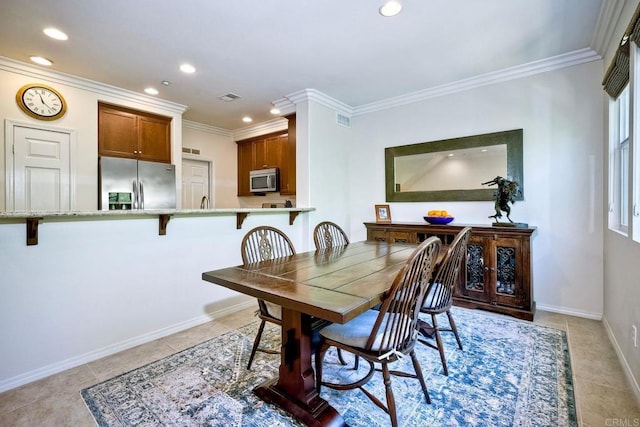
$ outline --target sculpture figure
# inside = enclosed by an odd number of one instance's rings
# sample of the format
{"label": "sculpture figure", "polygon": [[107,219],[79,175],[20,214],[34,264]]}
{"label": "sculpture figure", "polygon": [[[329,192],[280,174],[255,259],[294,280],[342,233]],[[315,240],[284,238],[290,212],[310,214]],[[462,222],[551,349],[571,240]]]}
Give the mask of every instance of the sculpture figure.
{"label": "sculpture figure", "polygon": [[482,183],[482,185],[497,185],[498,187],[494,194],[495,198],[495,215],[489,216],[489,218],[493,218],[498,222],[500,222],[499,218],[502,218],[502,211],[506,212],[506,216],[510,223],[514,222],[509,218],[510,210],[509,203],[514,204],[516,195],[520,192],[519,187],[515,181],[512,181],[497,175],[494,179],[487,182]]}

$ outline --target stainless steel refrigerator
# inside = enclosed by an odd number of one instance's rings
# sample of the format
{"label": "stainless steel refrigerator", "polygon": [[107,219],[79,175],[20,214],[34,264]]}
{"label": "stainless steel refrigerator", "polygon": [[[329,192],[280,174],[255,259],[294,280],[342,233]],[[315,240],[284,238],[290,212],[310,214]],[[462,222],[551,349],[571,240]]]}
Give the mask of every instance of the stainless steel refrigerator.
{"label": "stainless steel refrigerator", "polygon": [[99,210],[176,209],[176,201],[175,166],[171,164],[110,157],[100,157],[99,162]]}

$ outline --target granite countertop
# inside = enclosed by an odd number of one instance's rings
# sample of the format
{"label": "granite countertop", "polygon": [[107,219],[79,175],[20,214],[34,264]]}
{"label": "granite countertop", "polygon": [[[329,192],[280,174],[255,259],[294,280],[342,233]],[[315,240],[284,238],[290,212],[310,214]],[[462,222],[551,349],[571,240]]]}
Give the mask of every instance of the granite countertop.
{"label": "granite countertop", "polygon": [[70,219],[82,217],[130,217],[153,216],[165,215],[174,216],[201,216],[232,215],[240,213],[272,213],[305,212],[314,211],[315,208],[292,207],[294,208],[235,208],[213,209],[171,209],[149,210],[122,210],[68,211],[64,212],[58,211],[36,211],[4,212],[0,213],[0,220],[20,219],[40,217],[41,218],[57,218],[61,219],[68,218]]}
{"label": "granite countertop", "polygon": [[68,212],[52,211],[8,212],[0,213],[0,224],[7,224],[26,223],[26,242],[28,246],[38,244],[38,229],[41,222],[79,221],[88,220],[120,219],[124,220],[136,218],[147,218],[156,217],[159,224],[158,231],[159,235],[165,235],[167,231],[167,225],[172,217],[191,217],[236,215],[236,228],[241,230],[244,219],[250,214],[289,214],[289,224],[293,225],[295,218],[302,212],[313,212],[316,208],[298,208],[236,208],[214,209],[187,209],[139,210],[73,211]]}

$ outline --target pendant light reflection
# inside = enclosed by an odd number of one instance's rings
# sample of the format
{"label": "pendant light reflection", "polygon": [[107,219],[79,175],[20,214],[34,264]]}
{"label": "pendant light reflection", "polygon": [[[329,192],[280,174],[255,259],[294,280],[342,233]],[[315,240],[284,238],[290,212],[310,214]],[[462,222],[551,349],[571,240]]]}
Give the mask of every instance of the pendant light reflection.
{"label": "pendant light reflection", "polygon": [[400,2],[395,0],[390,0],[385,3],[385,4],[381,6],[379,10],[380,14],[386,17],[391,17],[397,15],[402,10],[402,6]]}

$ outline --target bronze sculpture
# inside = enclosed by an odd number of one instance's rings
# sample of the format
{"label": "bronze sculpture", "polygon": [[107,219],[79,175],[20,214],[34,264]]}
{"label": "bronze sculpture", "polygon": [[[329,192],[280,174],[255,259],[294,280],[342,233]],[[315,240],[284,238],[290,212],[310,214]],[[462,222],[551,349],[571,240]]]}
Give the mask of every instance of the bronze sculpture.
{"label": "bronze sculpture", "polygon": [[506,216],[509,222],[513,224],[513,222],[510,218],[510,208],[509,203],[514,204],[516,195],[520,192],[518,184],[514,181],[509,180],[500,176],[496,176],[494,179],[483,183],[480,185],[497,185],[498,187],[494,194],[495,198],[495,215],[489,216],[489,218],[494,218],[498,224],[502,224],[498,218],[502,218],[502,211],[506,212]]}

